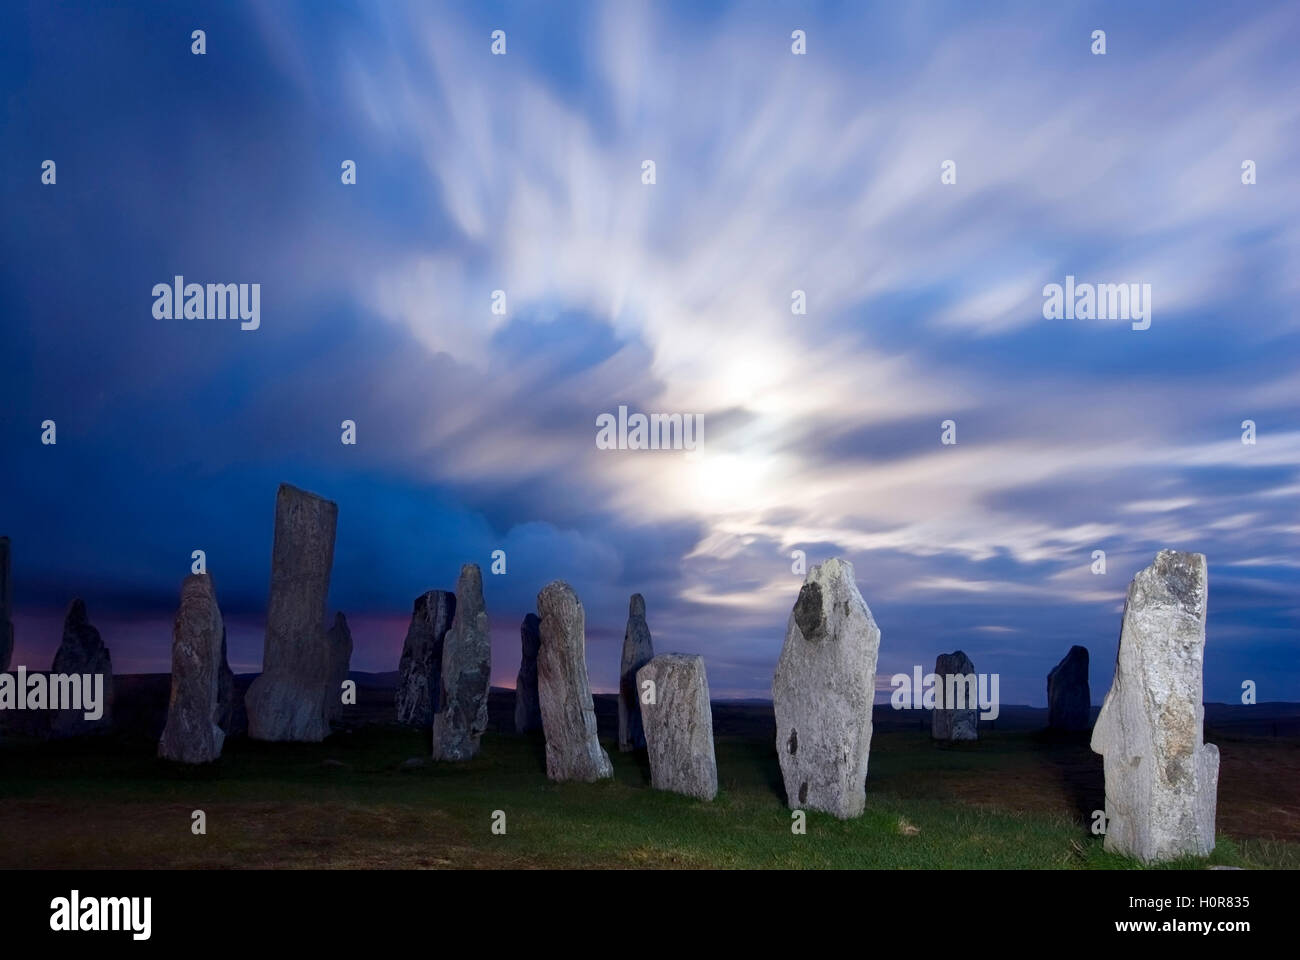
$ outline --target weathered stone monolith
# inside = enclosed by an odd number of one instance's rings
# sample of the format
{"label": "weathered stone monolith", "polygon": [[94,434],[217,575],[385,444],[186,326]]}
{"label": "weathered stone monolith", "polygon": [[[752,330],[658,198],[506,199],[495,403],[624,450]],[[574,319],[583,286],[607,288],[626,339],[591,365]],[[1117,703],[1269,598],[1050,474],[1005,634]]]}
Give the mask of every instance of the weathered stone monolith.
{"label": "weathered stone monolith", "polygon": [[449,591],[431,590],[416,598],[400,661],[396,701],[398,722],[423,728],[431,727],[440,694],[444,642],[456,612],[456,596]]}
{"label": "weathered stone monolith", "polygon": [[0,537],[0,672],[8,671],[11,661],[14,643],[14,632],[12,620],[11,557],[9,537]]}
{"label": "weathered stone monolith", "polygon": [[327,635],[330,658],[330,680],[327,697],[327,719],[334,722],[340,720],[343,714],[343,684],[349,679],[350,661],[353,650],[353,640],[344,614],[339,610]]}
{"label": "weathered stone monolith", "polygon": [[653,788],[681,793],[703,800],[712,800],[717,794],[717,774],[708,684],[703,657],[678,654],[660,654],[638,669],[634,679],[638,690],[648,690],[648,702],[641,705]]}
{"label": "weathered stone monolith", "polygon": [[333,557],[338,505],[313,494],[282,483],[277,494],[270,591],[262,674],[252,683],[246,696],[249,735],[257,740],[318,742],[329,735],[328,704],[332,657],[324,623]]}
{"label": "weathered stone monolith", "polygon": [[464,564],[461,570],[456,587],[455,615],[444,640],[439,702],[434,714],[432,728],[433,760],[465,761],[478,754],[482,734],[487,727],[491,666],[491,646],[488,619],[483,598],[481,572],[476,564]]}
{"label": "weathered stone monolith", "polygon": [[1091,718],[1089,675],[1089,655],[1085,646],[1073,645],[1065,656],[1048,674],[1047,687],[1049,714],[1048,728],[1068,732],[1079,732],[1089,729]]}
{"label": "weathered stone monolith", "polygon": [[167,719],[157,752],[161,758],[187,764],[211,763],[220,757],[225,734],[218,722],[220,711],[219,695],[224,637],[224,627],[211,577],[206,573],[187,576],[183,584],[179,608],[173,624],[171,687]]}
{"label": "weathered stone monolith", "polygon": [[971,659],[962,651],[958,650],[951,654],[942,654],[937,657],[934,672],[937,678],[935,689],[935,707],[932,713],[932,738],[941,741],[972,741],[978,739],[979,710],[978,703],[978,679]]}
{"label": "weathered stone monolith", "polygon": [[541,641],[538,659],[539,696],[546,742],[547,775],[553,781],[592,781],[612,777],[612,764],[598,740],[594,705],[589,684],[585,654],[585,614],[577,595],[567,583],[556,580],[544,587],[537,597]]}
{"label": "weathered stone monolith", "polygon": [[542,718],[539,699],[537,659],[540,645],[539,618],[530,612],[524,618],[521,624],[521,660],[515,692],[515,726],[518,734],[542,729]]}
{"label": "weathered stone monolith", "polygon": [[[89,623],[85,603],[79,598],[72,601],[66,614],[61,644],[56,653],[50,673],[75,677],[90,677],[93,687],[103,683],[98,698],[102,716],[87,720],[84,709],[55,710],[50,716],[50,735],[54,737],[66,737],[92,733],[106,732],[110,728],[113,699],[112,666],[110,650],[105,646],[98,630]],[[87,704],[83,691],[83,707]]]}
{"label": "weathered stone monolith", "polygon": [[246,731],[247,723],[246,712],[235,698],[235,680],[233,672],[229,665],[226,630],[223,623],[221,642],[220,667],[218,678],[218,700],[217,723],[227,737]]}
{"label": "weathered stone monolith", "polygon": [[1203,554],[1161,550],[1152,565],[1139,572],[1129,585],[1114,676],[1092,733],[1091,748],[1104,756],[1106,829],[1105,850],[1126,855],[1148,863],[1187,855],[1206,856],[1214,849],[1219,753],[1217,746],[1203,742],[1203,663],[1208,589],[1206,559]]}
{"label": "weathered stone monolith", "polygon": [[645,747],[646,743],[636,682],[636,672],[654,657],[652,638],[646,621],[644,597],[638,593],[631,597],[622,651],[618,705],[619,733],[619,748],[623,753]]}
{"label": "weathered stone monolith", "polygon": [[856,585],[852,563],[836,558],[815,566],[808,574],[793,608],[772,686],[777,728],[777,746],[789,807],[796,809],[817,809],[843,819],[859,816],[864,808],[880,632]]}

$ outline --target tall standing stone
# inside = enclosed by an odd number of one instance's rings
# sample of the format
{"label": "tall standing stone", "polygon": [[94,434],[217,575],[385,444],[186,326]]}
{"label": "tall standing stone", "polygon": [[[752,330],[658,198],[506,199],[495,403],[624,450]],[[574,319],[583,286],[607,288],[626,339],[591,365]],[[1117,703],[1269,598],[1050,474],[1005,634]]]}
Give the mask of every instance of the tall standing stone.
{"label": "tall standing stone", "polygon": [[678,654],[663,654],[654,657],[636,672],[635,681],[638,689],[645,689],[647,683],[653,684],[653,702],[644,704],[642,712],[653,788],[681,793],[703,800],[712,800],[717,794],[717,774],[708,684],[703,657]]}
{"label": "tall standing stone", "polygon": [[277,495],[270,592],[262,674],[252,683],[246,696],[249,733],[255,739],[278,741],[320,741],[330,733],[327,702],[332,660],[324,623],[334,549],[337,504],[283,483]]}
{"label": "tall standing stone", "polygon": [[1203,743],[1203,663],[1208,589],[1206,560],[1203,554],[1161,550],[1152,565],[1139,572],[1130,585],[1126,599],[1114,677],[1091,736],[1092,750],[1103,755],[1105,776],[1106,850],[1150,862],[1173,859],[1186,855],[1206,856],[1214,849],[1219,753],[1217,746]]}
{"label": "tall standing stone", "polygon": [[225,734],[219,723],[221,708],[219,697],[223,659],[224,628],[211,577],[206,573],[187,576],[183,584],[179,608],[173,626],[171,688],[167,719],[158,750],[160,758],[188,764],[214,762],[220,757]]}
{"label": "tall standing stone", "polygon": [[353,650],[353,640],[344,614],[340,611],[336,615],[333,625],[327,634],[327,638],[331,660],[330,665],[330,680],[327,702],[327,720],[338,721],[343,714],[343,684],[349,679],[350,660]]}
{"label": "tall standing stone", "polygon": [[87,719],[83,709],[58,710],[52,713],[50,719],[50,734],[55,737],[65,737],[105,731],[110,727],[113,698],[112,667],[110,651],[104,644],[98,630],[89,623],[85,603],[79,598],[72,601],[66,614],[61,644],[54,659],[50,673],[82,677],[89,675],[95,687],[101,683],[100,700],[103,715],[96,719]]}
{"label": "tall standing stone", "polygon": [[637,688],[636,672],[654,657],[652,639],[646,620],[644,599],[640,593],[631,596],[628,618],[622,650],[618,707],[619,731],[619,750],[625,752],[645,747],[646,743]]}
{"label": "tall standing stone", "polygon": [[524,618],[521,624],[521,660],[515,692],[515,727],[519,734],[543,728],[538,689],[538,674],[537,661],[540,645],[539,618],[530,612]]}
{"label": "tall standing stone", "polygon": [[594,706],[589,684],[585,653],[585,614],[577,595],[567,583],[556,580],[544,587],[537,597],[541,642],[538,659],[538,688],[546,742],[547,776],[554,781],[591,781],[613,777],[612,764],[598,740]]}
{"label": "tall standing stone", "polygon": [[1070,732],[1079,732],[1089,729],[1091,716],[1091,703],[1089,681],[1089,655],[1085,646],[1073,645],[1065,656],[1047,675],[1047,687],[1049,714],[1048,728]]}
{"label": "tall standing stone", "polygon": [[464,564],[457,581],[455,614],[443,646],[441,690],[432,728],[433,759],[448,761],[469,760],[478,753],[482,734],[487,728],[491,649],[488,619],[483,598],[481,572],[476,564]]}
{"label": "tall standing stone", "polygon": [[12,621],[12,603],[10,541],[7,537],[0,537],[0,672],[8,671],[11,661],[14,643],[14,633]]}
{"label": "tall standing stone", "polygon": [[217,723],[227,737],[246,729],[247,722],[246,713],[238,709],[239,705],[236,701],[234,688],[235,678],[228,661],[227,634],[223,623],[221,642],[220,665],[218,680],[218,704]]}
{"label": "tall standing stone", "polygon": [[834,557],[810,570],[792,610],[772,688],[777,727],[777,746],[789,807],[820,810],[843,819],[859,816],[864,808],[880,632],[856,585],[852,564]]}
{"label": "tall standing stone", "polygon": [[416,598],[400,661],[396,703],[398,722],[427,729],[431,726],[440,694],[444,642],[456,611],[456,597],[452,592],[431,590]]}
{"label": "tall standing stone", "polygon": [[932,713],[932,738],[941,741],[978,741],[979,710],[978,705],[978,680],[972,661],[962,650],[948,654],[940,654],[936,660],[935,673],[937,680],[935,694],[935,707]]}

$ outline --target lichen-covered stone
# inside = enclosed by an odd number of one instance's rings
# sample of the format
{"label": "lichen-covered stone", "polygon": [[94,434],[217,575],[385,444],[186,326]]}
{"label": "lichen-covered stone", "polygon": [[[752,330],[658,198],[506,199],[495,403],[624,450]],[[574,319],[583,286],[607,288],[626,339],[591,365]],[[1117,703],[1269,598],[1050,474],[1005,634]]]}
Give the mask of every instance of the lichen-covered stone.
{"label": "lichen-covered stone", "polygon": [[546,743],[547,775],[553,781],[591,781],[612,777],[612,766],[607,754],[599,743],[585,656],[585,614],[574,590],[564,581],[554,581],[542,589],[537,598],[541,641],[538,659],[538,686]]}
{"label": "lichen-covered stone", "polygon": [[680,793],[710,801],[716,796],[718,784],[708,684],[703,657],[678,654],[661,654],[653,658],[637,670],[635,681],[638,690],[650,689],[653,693],[652,701],[641,705],[653,788]]}

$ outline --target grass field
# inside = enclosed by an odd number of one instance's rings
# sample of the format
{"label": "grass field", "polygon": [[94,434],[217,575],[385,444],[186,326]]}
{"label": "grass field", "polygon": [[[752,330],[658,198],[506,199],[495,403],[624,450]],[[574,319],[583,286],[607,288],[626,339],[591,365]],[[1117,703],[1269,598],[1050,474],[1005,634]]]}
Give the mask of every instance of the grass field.
{"label": "grass field", "polygon": [[[427,734],[373,722],[336,735],[321,744],[265,744],[234,737],[220,763],[196,771],[161,764],[144,738],[120,737],[91,742],[7,742],[0,754],[0,867],[121,868],[585,868],[1136,868],[1137,863],[1103,852],[1101,839],[1089,833],[1086,811],[1098,802],[1100,763],[1083,742],[1047,743],[1033,730],[989,731],[978,744],[939,748],[918,728],[878,730],[873,742],[865,816],[847,823],[810,812],[805,835],[793,835],[772,740],[755,732],[717,736],[720,795],[710,804],[652,790],[643,754],[619,754],[607,740],[616,773],[612,783],[555,785],[546,780],[542,739],[497,732],[485,734],[481,756],[465,765],[404,764],[427,755]],[[1225,836],[1224,822],[1250,823],[1247,815],[1223,809],[1269,801],[1277,785],[1261,784],[1260,799],[1221,790],[1220,837],[1212,858],[1169,865],[1300,868],[1300,845],[1284,832],[1295,827],[1295,795],[1276,801],[1283,832],[1272,836]],[[1244,746],[1295,758],[1294,743]],[[193,810],[206,813],[207,835],[191,833]],[[491,833],[494,810],[506,813],[506,835]],[[1225,777],[1245,750],[1225,747]]]}

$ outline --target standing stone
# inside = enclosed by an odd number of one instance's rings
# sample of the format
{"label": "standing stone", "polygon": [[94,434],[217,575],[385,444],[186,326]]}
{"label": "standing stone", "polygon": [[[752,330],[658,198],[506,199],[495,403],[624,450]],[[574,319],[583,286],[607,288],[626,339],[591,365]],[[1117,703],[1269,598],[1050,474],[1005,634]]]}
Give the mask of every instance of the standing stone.
{"label": "standing stone", "polygon": [[51,673],[75,676],[91,675],[93,686],[102,682],[101,702],[103,716],[93,720],[85,718],[86,710],[79,709],[53,711],[50,716],[50,734],[54,737],[66,737],[105,731],[110,727],[113,695],[111,652],[104,644],[98,630],[89,623],[85,604],[80,598],[72,600],[65,618],[62,641],[53,661]]}
{"label": "standing stone", "polygon": [[452,593],[440,590],[430,590],[418,597],[415,602],[400,661],[396,702],[398,722],[428,729],[431,725],[440,694],[444,640],[455,615],[457,597]]}
{"label": "standing stone", "polygon": [[517,734],[542,729],[542,718],[538,690],[538,676],[537,659],[540,645],[539,618],[534,614],[530,613],[525,616],[521,625],[521,663],[517,678],[515,697],[515,723]]}
{"label": "standing stone", "polygon": [[809,571],[792,611],[772,687],[777,727],[777,749],[790,808],[821,810],[842,819],[860,816],[864,808],[880,632],[856,585],[852,563],[834,557]]}
{"label": "standing stone", "polygon": [[651,635],[646,622],[644,598],[638,593],[631,597],[628,618],[622,650],[618,707],[619,729],[619,750],[625,752],[646,747],[646,736],[644,732],[636,676],[638,670],[654,656]]}
{"label": "standing stone", "polygon": [[335,621],[327,635],[331,659],[329,692],[327,702],[327,718],[331,721],[339,721],[343,712],[343,685],[349,678],[350,659],[353,651],[353,640],[344,614],[340,611],[336,613]]}
{"label": "standing stone", "polygon": [[0,672],[6,672],[10,666],[14,643],[14,634],[12,620],[11,568],[10,555],[10,541],[8,537],[0,537]]}
{"label": "standing stone", "polygon": [[1085,647],[1074,644],[1063,659],[1052,669],[1047,678],[1047,686],[1049,713],[1048,728],[1070,732],[1083,731],[1089,729],[1091,708],[1089,680],[1089,654]]}
{"label": "standing stone", "polygon": [[255,740],[320,742],[329,734],[327,703],[332,660],[324,622],[334,548],[337,504],[283,483],[277,495],[270,592],[262,674],[252,683],[246,696],[249,733]]}
{"label": "standing stone", "polygon": [[234,675],[229,665],[226,630],[223,623],[221,639],[220,667],[218,677],[218,700],[217,723],[227,737],[245,729],[247,725],[246,713],[241,719],[237,719],[237,704],[234,693]]}
{"label": "standing stone", "polygon": [[166,725],[159,744],[158,754],[161,758],[187,764],[214,762],[220,757],[225,734],[218,722],[220,711],[219,694],[224,634],[223,623],[210,574],[196,574],[186,577],[182,587],[180,606],[173,625],[171,689]]}
{"label": "standing stone", "polygon": [[958,650],[951,654],[941,654],[936,658],[935,674],[937,678],[935,693],[935,707],[932,713],[932,739],[944,741],[978,741],[979,710],[978,705],[978,681],[972,661],[964,652]]}
{"label": "standing stone", "polygon": [[544,587],[537,597],[541,642],[538,658],[538,689],[546,743],[547,776],[553,781],[589,781],[613,777],[612,764],[598,740],[594,706],[589,684],[585,653],[585,614],[577,595],[567,583],[556,580]]}
{"label": "standing stone", "polygon": [[638,689],[644,689],[647,682],[653,683],[654,701],[643,705],[644,728],[651,771],[652,786],[656,789],[681,793],[703,800],[712,800],[717,794],[717,775],[708,684],[703,657],[678,654],[663,654],[653,658],[638,670],[634,679]]}
{"label": "standing stone", "polygon": [[1203,554],[1161,550],[1152,565],[1139,572],[1130,585],[1126,599],[1114,677],[1091,736],[1091,749],[1104,756],[1106,829],[1105,850],[1127,855],[1148,863],[1187,855],[1206,856],[1214,849],[1219,753],[1217,746],[1203,743],[1203,662],[1208,591],[1206,559]]}
{"label": "standing stone", "polygon": [[460,761],[471,759],[478,753],[482,734],[487,727],[491,648],[488,619],[483,598],[481,572],[476,564],[464,564],[461,569],[456,588],[455,614],[443,646],[440,698],[433,719],[433,760]]}

